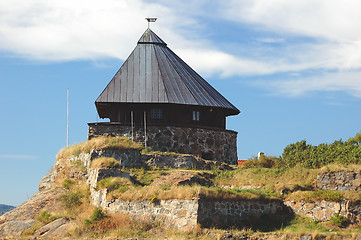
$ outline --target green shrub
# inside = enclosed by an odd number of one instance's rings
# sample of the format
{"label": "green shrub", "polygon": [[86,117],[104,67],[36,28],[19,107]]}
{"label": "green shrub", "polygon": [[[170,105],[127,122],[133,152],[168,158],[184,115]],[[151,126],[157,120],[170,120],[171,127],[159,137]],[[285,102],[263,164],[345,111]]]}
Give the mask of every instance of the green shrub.
{"label": "green shrub", "polygon": [[289,145],[283,150],[282,158],[277,162],[279,166],[284,167],[288,167],[301,166],[309,168],[319,168],[328,164],[334,163],[345,164],[361,164],[361,143],[360,145],[361,134],[357,133],[355,137],[350,139],[345,142],[341,140],[336,141],[330,144],[326,144],[324,143],[317,146],[313,146],[309,144],[304,140]]}
{"label": "green shrub", "polygon": [[62,186],[64,186],[62,187],[69,190],[71,186],[75,184],[75,181],[70,179],[65,179]]}
{"label": "green shrub", "polygon": [[277,157],[272,156],[268,156],[262,155],[259,159],[256,157],[251,158],[242,165],[243,168],[260,168],[258,167],[265,168],[270,168],[274,167],[277,159]]}
{"label": "green shrub", "polygon": [[83,195],[79,193],[70,191],[69,192],[61,196],[60,199],[65,207],[69,208],[73,208],[81,205],[82,203],[81,199],[83,198]]}
{"label": "green shrub", "polygon": [[58,218],[58,217],[53,215],[45,210],[41,212],[36,219],[38,221],[44,224],[45,225],[51,222],[52,222]]}
{"label": "green shrub", "polygon": [[107,215],[103,212],[102,208],[98,207],[94,209],[92,214],[89,220],[92,222],[98,221],[107,217]]}
{"label": "green shrub", "polygon": [[97,183],[97,189],[101,188],[105,188],[109,190],[107,191],[112,191],[117,190],[121,192],[124,192],[129,189],[129,186],[132,185],[131,181],[125,178],[119,177],[111,177],[103,179]]}
{"label": "green shrub", "polygon": [[338,227],[345,227],[350,223],[349,219],[345,218],[347,217],[342,216],[338,213],[337,213],[332,216],[331,215],[330,222],[331,224]]}
{"label": "green shrub", "polygon": [[87,169],[85,165],[84,167],[84,163],[80,160],[79,159],[74,161],[73,160],[72,165],[79,170],[84,173],[87,173]]}
{"label": "green shrub", "polygon": [[171,184],[165,184],[161,186],[161,189],[164,191],[166,191],[170,189],[171,188]]}

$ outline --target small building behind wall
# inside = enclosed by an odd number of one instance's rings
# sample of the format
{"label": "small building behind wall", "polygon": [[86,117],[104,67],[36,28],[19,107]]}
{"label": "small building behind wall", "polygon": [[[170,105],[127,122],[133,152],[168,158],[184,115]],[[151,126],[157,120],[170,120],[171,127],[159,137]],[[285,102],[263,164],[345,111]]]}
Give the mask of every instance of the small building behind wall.
{"label": "small building behind wall", "polygon": [[136,141],[144,142],[144,129],[146,125],[147,145],[154,150],[194,154],[209,160],[216,160],[236,164],[237,160],[237,133],[226,129],[226,117],[239,114],[239,110],[226,99],[172,51],[168,48],[166,43],[155,34],[149,27],[140,38],[136,47],[95,102],[98,113],[101,118],[110,118],[110,123],[89,123],[89,129],[88,138],[106,134],[118,136],[133,136]]}

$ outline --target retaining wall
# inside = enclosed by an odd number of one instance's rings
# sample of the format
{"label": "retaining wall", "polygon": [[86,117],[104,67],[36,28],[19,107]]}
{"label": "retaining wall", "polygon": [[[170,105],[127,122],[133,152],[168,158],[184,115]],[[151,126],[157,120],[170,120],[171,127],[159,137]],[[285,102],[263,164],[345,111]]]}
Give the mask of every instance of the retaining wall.
{"label": "retaining wall", "polygon": [[357,191],[361,190],[361,171],[330,171],[332,172],[327,172],[319,173],[317,179],[317,187],[323,190],[328,190],[349,191]]}
{"label": "retaining wall", "polygon": [[[207,160],[214,160],[233,164],[237,164],[237,132],[229,130],[225,130],[208,128],[180,127],[170,126],[147,126],[147,144],[152,150],[164,152],[172,152],[190,154],[201,157]],[[88,139],[99,136],[106,135],[131,137],[131,127],[115,123],[88,123],[89,127],[88,134]],[[144,143],[144,128],[135,127],[133,135],[135,141]]]}
{"label": "retaining wall", "polygon": [[324,221],[329,221],[333,215],[338,214],[342,216],[347,217],[351,222],[356,223],[361,222],[361,207],[358,202],[354,202],[347,200],[343,200],[339,202],[331,202],[322,200],[322,201],[309,202],[301,201],[285,201],[284,204],[292,208],[292,209],[296,214],[309,217],[315,220]]}

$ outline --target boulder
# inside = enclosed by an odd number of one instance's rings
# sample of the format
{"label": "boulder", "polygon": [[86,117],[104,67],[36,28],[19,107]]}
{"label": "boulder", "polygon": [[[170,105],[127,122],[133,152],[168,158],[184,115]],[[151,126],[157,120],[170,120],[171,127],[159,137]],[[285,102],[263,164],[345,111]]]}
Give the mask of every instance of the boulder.
{"label": "boulder", "polygon": [[0,224],[0,237],[11,237],[9,238],[19,237],[23,232],[25,230],[31,227],[35,222],[35,220],[11,220],[13,221],[8,221],[2,224]]}
{"label": "boulder", "polygon": [[60,218],[58,219],[57,219],[36,230],[34,234],[36,236],[40,236],[50,232],[50,233],[54,231],[61,226],[67,223],[69,221],[65,218]]}
{"label": "boulder", "polygon": [[56,188],[54,189],[46,190],[39,192],[35,194],[28,200],[18,207],[6,213],[0,217],[0,223],[16,220],[30,220],[34,219],[38,216],[40,212],[44,210],[51,211],[60,208],[61,202],[56,200],[67,191],[62,188]]}
{"label": "boulder", "polygon": [[59,226],[59,227],[54,229],[53,231],[49,231],[42,236],[45,238],[63,239],[64,239],[65,236],[69,234],[68,233],[75,230],[78,226],[73,222],[68,222],[64,224]]}

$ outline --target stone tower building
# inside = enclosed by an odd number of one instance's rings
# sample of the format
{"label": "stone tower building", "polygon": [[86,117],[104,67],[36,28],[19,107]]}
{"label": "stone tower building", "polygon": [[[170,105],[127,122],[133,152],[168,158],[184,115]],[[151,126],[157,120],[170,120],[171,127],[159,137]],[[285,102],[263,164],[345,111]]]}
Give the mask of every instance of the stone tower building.
{"label": "stone tower building", "polygon": [[148,28],[140,38],[136,47],[97,99],[95,103],[100,118],[109,118],[110,122],[89,123],[88,139],[96,136],[108,134],[116,136],[127,136],[144,143],[153,150],[167,152],[187,153],[197,155],[205,159],[221,161],[236,164],[237,158],[237,132],[226,129],[226,116],[238,115],[240,111],[225,98],[173,52],[168,48],[166,43]]}

